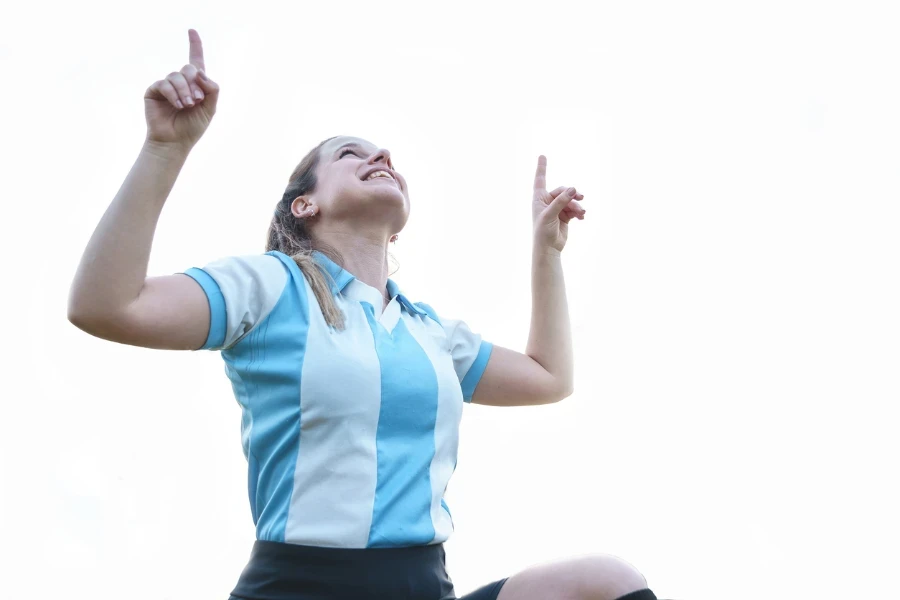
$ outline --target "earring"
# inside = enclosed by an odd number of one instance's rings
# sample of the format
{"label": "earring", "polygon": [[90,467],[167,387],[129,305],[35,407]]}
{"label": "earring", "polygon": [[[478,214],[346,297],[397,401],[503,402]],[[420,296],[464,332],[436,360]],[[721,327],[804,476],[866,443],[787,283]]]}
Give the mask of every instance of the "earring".
{"label": "earring", "polygon": [[397,239],[398,239],[398,235],[394,234],[390,239],[390,240],[392,243],[396,243]]}

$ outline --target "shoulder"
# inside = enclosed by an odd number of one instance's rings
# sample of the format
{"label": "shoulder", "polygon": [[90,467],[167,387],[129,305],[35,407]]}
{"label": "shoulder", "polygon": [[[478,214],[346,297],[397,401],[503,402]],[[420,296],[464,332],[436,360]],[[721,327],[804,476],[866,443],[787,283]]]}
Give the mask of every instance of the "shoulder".
{"label": "shoulder", "polygon": [[185,274],[195,279],[206,292],[211,312],[211,322],[220,334],[215,341],[208,342],[208,347],[220,349],[230,347],[245,336],[269,315],[282,298],[293,276],[291,268],[293,260],[279,253],[233,256],[217,259],[200,268],[188,269]]}
{"label": "shoulder", "polygon": [[217,259],[206,264],[201,270],[213,276],[226,276],[249,277],[282,280],[286,278],[287,272],[279,257],[270,253],[262,254],[230,256]]}
{"label": "shoulder", "polygon": [[443,317],[439,316],[437,312],[430,304],[423,302],[410,303],[416,310],[418,314],[440,326],[447,338],[452,340],[453,338],[457,337],[460,331],[467,332],[469,328],[464,321],[458,319]]}
{"label": "shoulder", "polygon": [[200,269],[190,269],[185,273],[197,279],[205,288],[204,274],[213,280],[221,293],[227,297],[237,294],[242,295],[248,294],[253,295],[258,294],[266,296],[280,295],[290,277],[289,269],[278,257],[270,254],[257,254],[225,257],[212,261]]}

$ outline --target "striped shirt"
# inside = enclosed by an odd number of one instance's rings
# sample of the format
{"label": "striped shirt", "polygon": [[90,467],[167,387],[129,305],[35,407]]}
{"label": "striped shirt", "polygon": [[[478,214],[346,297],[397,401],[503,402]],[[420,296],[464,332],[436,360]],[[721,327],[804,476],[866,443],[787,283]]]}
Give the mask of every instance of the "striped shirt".
{"label": "striped shirt", "polygon": [[242,446],[248,465],[249,498],[258,539],[314,546],[350,548],[395,547],[435,544],[446,541],[454,527],[443,496],[456,465],[459,427],[464,402],[470,401],[493,349],[461,321],[441,319],[428,304],[410,302],[391,279],[386,284],[391,300],[382,313],[382,292],[360,281],[318,251],[313,257],[330,275],[334,300],[345,316],[345,330],[339,331],[327,326],[310,284],[292,259],[278,251],[261,255],[227,258],[184,272],[199,283],[208,297],[211,315],[209,335],[204,348],[220,350],[242,414]]}

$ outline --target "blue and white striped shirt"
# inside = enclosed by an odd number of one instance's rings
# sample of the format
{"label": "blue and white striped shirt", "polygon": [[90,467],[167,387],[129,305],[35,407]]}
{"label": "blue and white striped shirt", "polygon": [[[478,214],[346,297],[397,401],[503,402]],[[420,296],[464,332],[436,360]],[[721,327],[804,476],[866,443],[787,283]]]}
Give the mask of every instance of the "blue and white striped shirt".
{"label": "blue and white striped shirt", "polygon": [[327,325],[311,287],[293,260],[280,252],[228,258],[185,272],[201,285],[210,301],[211,323],[205,348],[221,350],[237,401],[242,409],[242,444],[249,468],[249,497],[258,540],[343,548],[396,547],[442,543],[454,529],[443,495],[456,465],[459,427],[464,401],[470,401],[493,349],[461,321],[441,320],[427,304],[410,302],[391,279],[386,283],[391,300],[382,314],[382,294],[359,280],[319,252],[313,256],[333,278],[332,293],[345,318],[345,330],[337,331]]}

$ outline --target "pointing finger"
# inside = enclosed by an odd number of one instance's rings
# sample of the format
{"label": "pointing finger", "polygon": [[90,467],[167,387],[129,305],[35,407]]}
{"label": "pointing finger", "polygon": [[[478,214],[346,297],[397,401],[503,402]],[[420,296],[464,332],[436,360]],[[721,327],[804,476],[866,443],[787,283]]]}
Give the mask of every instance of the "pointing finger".
{"label": "pointing finger", "polygon": [[205,65],[201,40],[197,31],[193,29],[189,29],[189,41],[190,45],[189,58],[189,63],[195,66],[198,70],[205,71]]}
{"label": "pointing finger", "polygon": [[534,190],[545,190],[546,186],[546,167],[547,161],[545,156],[540,155],[538,159],[538,165],[536,171],[534,185]]}

